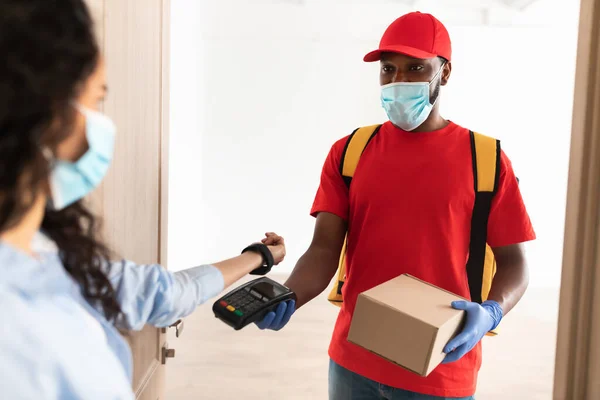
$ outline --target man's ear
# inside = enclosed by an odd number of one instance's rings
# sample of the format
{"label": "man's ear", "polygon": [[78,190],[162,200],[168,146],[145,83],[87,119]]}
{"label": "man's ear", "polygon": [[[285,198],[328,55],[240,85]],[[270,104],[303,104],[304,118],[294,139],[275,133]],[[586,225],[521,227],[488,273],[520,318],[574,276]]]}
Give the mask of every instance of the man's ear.
{"label": "man's ear", "polygon": [[441,79],[441,85],[444,86],[447,84],[451,74],[452,68],[451,62],[449,61],[447,62],[446,62],[443,68]]}

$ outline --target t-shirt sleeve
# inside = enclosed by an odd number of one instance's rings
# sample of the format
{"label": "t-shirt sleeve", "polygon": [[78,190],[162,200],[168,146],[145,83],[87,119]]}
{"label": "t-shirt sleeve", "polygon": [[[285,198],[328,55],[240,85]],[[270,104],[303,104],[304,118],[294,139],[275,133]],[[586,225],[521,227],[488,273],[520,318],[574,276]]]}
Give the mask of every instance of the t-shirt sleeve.
{"label": "t-shirt sleeve", "polygon": [[487,242],[492,247],[501,247],[525,242],[534,240],[536,236],[521,194],[518,180],[513,170],[511,162],[504,152],[502,152],[498,190],[492,202],[488,225],[488,233]]}
{"label": "t-shirt sleeve", "polygon": [[323,166],[320,180],[320,184],[311,209],[311,216],[316,217],[319,212],[326,212],[334,214],[347,221],[348,217],[349,207],[348,189],[340,173],[340,162],[344,148],[346,139],[342,139],[333,145],[327,157]]}

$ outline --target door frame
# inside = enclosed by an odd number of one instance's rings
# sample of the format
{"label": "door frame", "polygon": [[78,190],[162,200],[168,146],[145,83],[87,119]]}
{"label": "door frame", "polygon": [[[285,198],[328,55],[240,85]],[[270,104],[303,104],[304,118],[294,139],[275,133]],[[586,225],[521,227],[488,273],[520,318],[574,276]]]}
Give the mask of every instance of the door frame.
{"label": "door frame", "polygon": [[[160,61],[160,86],[161,90],[160,99],[160,143],[159,156],[160,160],[159,173],[159,209],[158,262],[163,268],[167,268],[168,250],[168,228],[169,154],[170,98],[170,44],[171,0],[159,0],[161,4],[161,19],[160,34],[161,38]],[[155,327],[158,337],[157,360],[150,376],[157,375],[156,380],[158,386],[146,394],[149,379],[143,381],[137,389],[134,387],[136,400],[143,397],[156,396],[161,399],[165,397],[166,384],[165,383],[166,375],[165,371],[166,365],[159,360],[164,358],[163,353],[168,347],[166,330]]]}
{"label": "door frame", "polygon": [[161,54],[161,120],[160,175],[159,188],[160,192],[159,243],[159,261],[162,266],[167,268],[168,245],[168,222],[169,178],[169,149],[170,105],[170,44],[171,4],[171,0],[162,0],[161,37],[162,35]]}
{"label": "door frame", "polygon": [[573,115],[563,259],[555,369],[554,400],[587,400],[600,399],[600,251],[600,164],[600,27],[597,22],[600,18],[600,0],[581,0]]}

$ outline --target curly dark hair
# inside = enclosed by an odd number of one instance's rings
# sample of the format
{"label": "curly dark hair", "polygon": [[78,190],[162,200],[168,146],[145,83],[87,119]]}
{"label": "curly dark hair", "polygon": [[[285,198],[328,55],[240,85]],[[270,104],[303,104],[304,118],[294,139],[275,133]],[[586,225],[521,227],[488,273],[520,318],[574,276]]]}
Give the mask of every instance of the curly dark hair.
{"label": "curly dark hair", "polygon": [[[0,53],[3,57],[0,67],[0,233],[18,224],[23,216],[32,206],[40,190],[45,190],[51,166],[41,152],[45,147],[55,153],[57,145],[70,134],[76,115],[71,103],[77,97],[87,78],[91,76],[99,62],[99,49],[93,31],[93,23],[89,10],[82,0],[1,0],[0,5]],[[115,320],[122,314],[113,288],[105,273],[111,253],[98,237],[99,221],[80,201],[60,211],[46,210],[41,229],[57,244],[65,270],[81,285],[83,295],[92,303],[100,307],[109,321]]]}

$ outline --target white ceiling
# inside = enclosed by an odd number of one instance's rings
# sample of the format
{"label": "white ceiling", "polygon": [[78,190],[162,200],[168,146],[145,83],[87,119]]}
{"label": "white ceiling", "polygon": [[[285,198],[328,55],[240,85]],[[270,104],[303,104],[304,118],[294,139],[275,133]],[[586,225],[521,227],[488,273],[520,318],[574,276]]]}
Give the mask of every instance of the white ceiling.
{"label": "white ceiling", "polygon": [[[483,8],[498,6],[505,7],[521,11],[541,0],[438,0],[434,1],[418,0],[388,0],[386,1],[405,4],[412,7],[416,7],[422,4],[432,5],[432,4],[438,7],[458,7]],[[299,3],[307,1],[308,0],[287,0]]]}
{"label": "white ceiling", "polygon": [[[433,1],[421,0],[378,0],[380,2],[401,3],[412,7],[416,7],[422,4],[426,4],[431,5],[433,2],[436,7],[462,7],[481,8],[497,6],[502,6],[522,11],[534,3],[541,0],[437,0]],[[315,0],[279,0],[282,2],[296,4],[300,5],[313,2]],[[337,0],[338,3],[353,3],[362,2],[360,0]],[[369,0],[362,0],[362,1],[367,2]],[[323,1],[327,2],[327,0],[319,0]],[[374,1],[376,4],[378,1]]]}
{"label": "white ceiling", "polygon": [[[361,9],[368,13],[379,13],[383,14],[405,12],[412,10],[420,10],[426,12],[431,12],[450,25],[467,26],[493,26],[500,27],[513,26],[527,27],[560,26],[577,22],[579,9],[579,0],[254,0],[253,4],[289,5],[319,12],[320,9],[334,8]],[[244,3],[248,0],[225,0],[229,3]]]}

